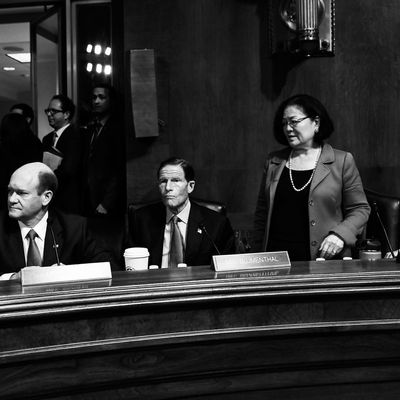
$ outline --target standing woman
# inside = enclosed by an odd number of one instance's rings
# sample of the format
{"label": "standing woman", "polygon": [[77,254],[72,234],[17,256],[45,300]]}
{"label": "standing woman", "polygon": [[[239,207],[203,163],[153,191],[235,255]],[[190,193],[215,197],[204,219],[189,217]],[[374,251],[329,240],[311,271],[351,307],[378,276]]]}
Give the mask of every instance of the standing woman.
{"label": "standing woman", "polygon": [[279,106],[274,121],[274,137],[280,143],[288,147],[270,154],[266,161],[255,214],[255,248],[264,251],[278,251],[287,250],[292,261],[314,260],[318,257],[330,259],[351,255],[351,250],[367,222],[370,210],[363,188],[360,176],[353,157],[350,153],[332,148],[329,144],[323,142],[332,134],[334,129],[332,121],[323,105],[316,99],[309,95],[299,94],[288,99]]}

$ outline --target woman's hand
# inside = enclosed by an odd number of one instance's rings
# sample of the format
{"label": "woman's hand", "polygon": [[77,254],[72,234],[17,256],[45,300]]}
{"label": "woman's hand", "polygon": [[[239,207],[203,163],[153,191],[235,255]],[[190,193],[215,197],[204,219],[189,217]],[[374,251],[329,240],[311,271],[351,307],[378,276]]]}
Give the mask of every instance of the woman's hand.
{"label": "woman's hand", "polygon": [[319,249],[320,253],[320,257],[327,259],[330,259],[334,257],[334,256],[342,251],[344,247],[344,241],[334,234],[329,234],[323,241]]}

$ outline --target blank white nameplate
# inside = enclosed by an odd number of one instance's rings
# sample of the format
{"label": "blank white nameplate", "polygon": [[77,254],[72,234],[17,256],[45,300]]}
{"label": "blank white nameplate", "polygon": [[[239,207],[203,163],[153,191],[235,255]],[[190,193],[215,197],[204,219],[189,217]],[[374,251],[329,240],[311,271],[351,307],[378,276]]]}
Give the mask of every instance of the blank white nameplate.
{"label": "blank white nameplate", "polygon": [[110,263],[108,262],[98,262],[96,263],[75,264],[43,267],[26,267],[21,270],[21,280],[22,286],[42,285],[71,283],[87,281],[97,281],[108,280],[112,278]]}
{"label": "blank white nameplate", "polygon": [[219,272],[226,271],[247,271],[273,268],[274,269],[281,268],[290,269],[291,265],[287,251],[279,251],[277,252],[268,252],[250,253],[227,255],[219,255],[213,256],[213,264],[215,271]]}

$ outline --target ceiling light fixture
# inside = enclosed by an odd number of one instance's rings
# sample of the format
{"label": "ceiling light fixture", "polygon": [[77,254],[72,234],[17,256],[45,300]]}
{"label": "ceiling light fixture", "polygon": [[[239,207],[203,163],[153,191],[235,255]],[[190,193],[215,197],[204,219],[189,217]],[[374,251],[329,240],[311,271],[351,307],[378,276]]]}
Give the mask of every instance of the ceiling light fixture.
{"label": "ceiling light fixture", "polygon": [[3,70],[6,71],[15,71],[15,67],[3,67]]}
{"label": "ceiling light fixture", "polygon": [[23,52],[24,50],[24,48],[17,46],[7,46],[3,47],[3,50],[7,52]]}
{"label": "ceiling light fixture", "polygon": [[31,59],[31,54],[29,53],[7,53],[6,55],[11,58],[21,63],[30,63]]}

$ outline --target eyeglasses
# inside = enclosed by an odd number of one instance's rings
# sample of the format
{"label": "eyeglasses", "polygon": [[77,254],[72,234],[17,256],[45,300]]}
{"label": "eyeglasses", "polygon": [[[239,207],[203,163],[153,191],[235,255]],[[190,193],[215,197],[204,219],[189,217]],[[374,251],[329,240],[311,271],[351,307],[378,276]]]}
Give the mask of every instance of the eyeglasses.
{"label": "eyeglasses", "polygon": [[306,117],[301,118],[296,120],[282,120],[282,126],[285,127],[288,125],[292,128],[298,127],[297,126],[297,125],[306,119],[311,117],[306,116]]}
{"label": "eyeglasses", "polygon": [[44,110],[45,114],[49,114],[53,116],[54,115],[60,112],[64,112],[65,111],[61,110],[50,108],[48,108]]}

